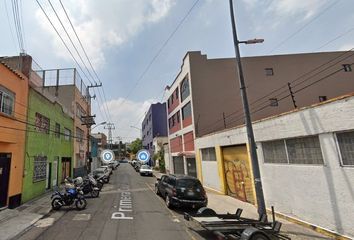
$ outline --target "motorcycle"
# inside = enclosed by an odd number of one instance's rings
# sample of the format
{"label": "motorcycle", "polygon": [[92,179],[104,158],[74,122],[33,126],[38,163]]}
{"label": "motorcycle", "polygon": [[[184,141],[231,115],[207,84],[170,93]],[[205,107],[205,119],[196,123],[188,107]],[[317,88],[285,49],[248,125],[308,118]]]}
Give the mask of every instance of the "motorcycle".
{"label": "motorcycle", "polygon": [[[81,187],[82,187],[82,190],[85,195],[89,193],[91,194],[91,196],[95,198],[99,196],[100,190],[98,183],[93,177],[89,175],[87,178],[85,178]],[[101,187],[102,189],[102,186]]]}
{"label": "motorcycle", "polygon": [[81,187],[71,183],[69,179],[65,179],[65,192],[55,191],[52,195],[51,197],[52,201],[51,203],[53,210],[58,210],[63,206],[70,206],[75,203],[75,205],[78,210],[82,210],[86,208],[87,204],[87,202],[85,198],[84,199],[84,194]]}

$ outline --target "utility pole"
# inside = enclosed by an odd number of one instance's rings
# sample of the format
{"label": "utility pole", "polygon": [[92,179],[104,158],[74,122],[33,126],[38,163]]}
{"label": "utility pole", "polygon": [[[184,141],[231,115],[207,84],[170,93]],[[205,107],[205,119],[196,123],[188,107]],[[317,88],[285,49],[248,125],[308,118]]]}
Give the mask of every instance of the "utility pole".
{"label": "utility pole", "polygon": [[86,135],[87,141],[86,162],[86,166],[88,174],[91,170],[90,153],[90,132],[91,126],[95,124],[94,119],[95,116],[96,118],[96,115],[91,116],[91,101],[92,97],[94,100],[96,97],[95,95],[93,96],[90,95],[90,93],[89,89],[92,88],[100,87],[103,85],[101,84],[97,85],[99,84],[92,85],[88,86],[87,85],[86,94],[87,108],[86,112],[87,112],[85,117],[81,117],[85,119],[85,120],[83,125],[86,125],[87,129],[87,133]]}
{"label": "utility pole", "polygon": [[234,13],[233,6],[233,0],[229,0],[230,8],[230,12],[232,25],[233,37],[236,58],[237,64],[237,68],[239,76],[239,81],[241,94],[243,105],[245,117],[246,126],[247,130],[248,142],[250,150],[251,160],[253,172],[256,195],[257,200],[258,212],[259,216],[266,214],[266,210],[263,192],[261,179],[255,141],[249,107],[247,95],[244,79],[241,60],[239,47],[239,43],[251,44],[256,43],[260,43],[264,41],[263,39],[256,39],[245,41],[239,41],[237,35]]}
{"label": "utility pole", "polygon": [[112,136],[112,130],[116,130],[115,129],[114,123],[107,123],[106,126],[108,127],[104,127],[104,129],[108,129],[108,137],[109,149],[112,149],[112,145],[113,141]]}

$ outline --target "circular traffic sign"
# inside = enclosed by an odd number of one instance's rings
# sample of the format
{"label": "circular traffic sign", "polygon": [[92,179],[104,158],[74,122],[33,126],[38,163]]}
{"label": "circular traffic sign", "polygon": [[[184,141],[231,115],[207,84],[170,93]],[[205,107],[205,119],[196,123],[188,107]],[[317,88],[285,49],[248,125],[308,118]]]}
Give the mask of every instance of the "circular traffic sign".
{"label": "circular traffic sign", "polygon": [[110,149],[106,149],[102,151],[101,154],[101,158],[103,162],[108,163],[114,160],[115,159],[115,155],[114,155],[113,151],[109,150]]}
{"label": "circular traffic sign", "polygon": [[150,158],[150,154],[149,151],[148,151],[144,149],[140,150],[137,154],[137,159],[143,162],[148,162]]}

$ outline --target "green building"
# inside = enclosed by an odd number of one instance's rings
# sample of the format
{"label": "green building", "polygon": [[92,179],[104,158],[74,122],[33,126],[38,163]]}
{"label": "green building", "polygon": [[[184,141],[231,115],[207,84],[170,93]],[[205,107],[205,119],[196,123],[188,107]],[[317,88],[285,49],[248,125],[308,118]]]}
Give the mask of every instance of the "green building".
{"label": "green building", "polygon": [[39,90],[30,87],[29,91],[28,112],[28,119],[26,143],[24,166],[23,188],[22,199],[22,203],[26,202],[42,194],[47,190],[59,185],[66,176],[72,176],[73,159],[74,145],[72,136],[74,123],[72,113],[66,110],[56,100],[56,98],[46,92],[44,88],[38,88]]}

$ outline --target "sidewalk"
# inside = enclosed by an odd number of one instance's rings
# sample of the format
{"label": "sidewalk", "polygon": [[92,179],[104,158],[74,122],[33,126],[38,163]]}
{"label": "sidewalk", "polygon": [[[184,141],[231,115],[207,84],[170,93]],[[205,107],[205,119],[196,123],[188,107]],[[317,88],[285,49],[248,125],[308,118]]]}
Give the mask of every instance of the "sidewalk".
{"label": "sidewalk", "polygon": [[[235,213],[237,208],[243,208],[242,216],[255,219],[258,219],[258,215],[256,207],[254,205],[241,201],[229,196],[220,194],[210,190],[206,189],[208,197],[208,207],[214,210],[218,213]],[[334,239],[321,234],[317,232],[286,220],[281,218],[276,218],[276,220],[282,223],[281,232],[289,237],[293,240],[315,240],[330,239]],[[158,172],[154,171],[155,177],[160,178],[162,174]],[[271,219],[271,215],[267,216]]]}
{"label": "sidewalk", "polygon": [[52,192],[47,192],[42,196],[26,203],[14,209],[7,209],[0,211],[0,240],[6,240],[11,239],[21,233],[25,231],[39,220],[49,213],[51,210],[51,206],[50,197]]}

